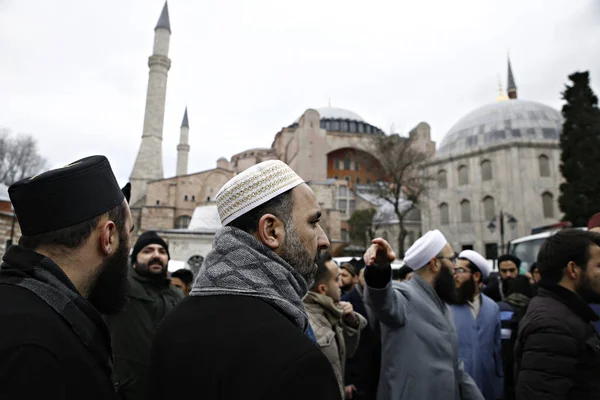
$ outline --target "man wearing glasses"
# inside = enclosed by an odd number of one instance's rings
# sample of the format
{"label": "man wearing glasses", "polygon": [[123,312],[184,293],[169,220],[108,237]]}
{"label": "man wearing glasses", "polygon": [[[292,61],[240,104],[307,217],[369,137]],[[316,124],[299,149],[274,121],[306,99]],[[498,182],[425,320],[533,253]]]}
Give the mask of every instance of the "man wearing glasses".
{"label": "man wearing glasses", "polygon": [[456,258],[454,252],[439,230],[429,232],[419,239],[406,252],[403,262],[414,270],[411,280],[400,283],[391,281],[391,263],[396,257],[388,242],[380,238],[376,239],[364,255],[366,267],[365,278],[366,284],[365,299],[381,323],[382,339],[382,355],[381,372],[378,391],[378,400],[438,399],[459,400],[484,400],[475,383],[465,371],[458,357],[457,335],[451,311],[446,302],[451,301],[454,293],[454,271]]}
{"label": "man wearing glasses", "polygon": [[480,292],[481,281],[488,277],[491,269],[486,259],[473,250],[466,250],[460,253],[455,270],[456,296],[453,306],[451,306],[458,335],[459,351],[459,357],[464,363],[465,371],[473,378],[486,400],[495,400],[503,398],[503,372],[502,357],[501,324],[500,314],[498,305],[488,297]]}

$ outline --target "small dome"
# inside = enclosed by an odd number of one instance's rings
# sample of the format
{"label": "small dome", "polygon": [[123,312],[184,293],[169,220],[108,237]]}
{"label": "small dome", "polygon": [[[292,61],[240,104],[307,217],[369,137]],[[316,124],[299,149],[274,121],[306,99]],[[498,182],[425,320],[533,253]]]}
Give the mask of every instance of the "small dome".
{"label": "small dome", "polygon": [[225,161],[223,162],[228,162],[228,160],[224,157],[220,157],[217,161],[218,162],[220,162]]}
{"label": "small dome", "polygon": [[[314,109],[319,113],[321,120],[326,119],[331,119],[348,120],[360,122],[365,122],[362,117],[355,113],[349,110],[339,108],[329,107],[325,107],[321,108]],[[299,122],[300,117],[296,119],[295,123]]]}
{"label": "small dome", "polygon": [[516,140],[558,140],[563,121],[560,112],[546,105],[531,101],[515,99],[488,104],[475,110],[468,114],[456,123],[445,136],[438,149],[438,154],[460,153],[479,148],[483,148],[504,142]]}

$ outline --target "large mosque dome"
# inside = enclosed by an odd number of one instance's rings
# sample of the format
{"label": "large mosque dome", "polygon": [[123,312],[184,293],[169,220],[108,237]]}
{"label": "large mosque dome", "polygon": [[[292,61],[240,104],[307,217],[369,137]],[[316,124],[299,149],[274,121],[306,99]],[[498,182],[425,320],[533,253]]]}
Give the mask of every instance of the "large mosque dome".
{"label": "large mosque dome", "polygon": [[517,140],[558,140],[562,125],[562,115],[556,110],[543,104],[526,100],[512,99],[488,104],[471,112],[458,121],[445,136],[438,149],[438,154],[442,155],[466,152],[472,150],[485,148],[502,143]]}
{"label": "large mosque dome", "polygon": [[[346,109],[331,107],[314,108],[319,113],[320,117],[320,127],[329,131],[337,132],[360,133],[384,135],[383,131],[375,126],[371,125],[355,112]],[[297,127],[300,119],[299,116],[290,127],[291,128]]]}

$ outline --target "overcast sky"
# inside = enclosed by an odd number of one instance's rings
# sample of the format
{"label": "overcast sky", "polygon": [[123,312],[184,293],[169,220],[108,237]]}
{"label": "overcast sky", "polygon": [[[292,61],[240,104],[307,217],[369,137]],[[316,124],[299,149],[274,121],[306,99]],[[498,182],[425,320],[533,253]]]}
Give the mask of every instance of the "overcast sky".
{"label": "overcast sky", "polygon": [[[510,55],[520,98],[538,101],[560,109],[560,94],[571,72],[590,69],[594,92],[600,93],[600,1],[588,0],[409,1],[399,0],[172,0],[169,5],[172,32],[163,146],[165,177],[174,175],[179,128],[186,104],[189,108],[190,136],[189,172],[215,168],[218,156],[228,157],[251,147],[270,147],[275,134],[309,108],[326,107],[330,98],[333,107],[348,108],[388,133],[393,123],[397,131],[405,133],[421,121],[427,121],[438,144],[452,125],[472,109],[496,100],[499,76],[506,87],[506,57]],[[148,74],[147,58],[151,53],[155,26],[164,2],[160,0],[0,0],[0,127],[35,135],[50,166],[61,166],[86,155],[103,154],[108,157],[121,184],[127,182],[141,139]]]}

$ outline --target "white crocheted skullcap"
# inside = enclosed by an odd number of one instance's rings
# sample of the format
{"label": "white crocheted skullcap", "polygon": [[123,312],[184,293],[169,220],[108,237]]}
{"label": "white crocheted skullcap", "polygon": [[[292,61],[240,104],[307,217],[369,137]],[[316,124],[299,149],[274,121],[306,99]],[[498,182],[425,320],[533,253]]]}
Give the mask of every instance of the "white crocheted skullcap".
{"label": "white crocheted skullcap", "polygon": [[228,181],[219,191],[216,196],[217,208],[222,226],[225,226],[232,221],[281,194],[303,183],[303,179],[286,164],[279,160],[268,160],[255,165],[238,174]]}

